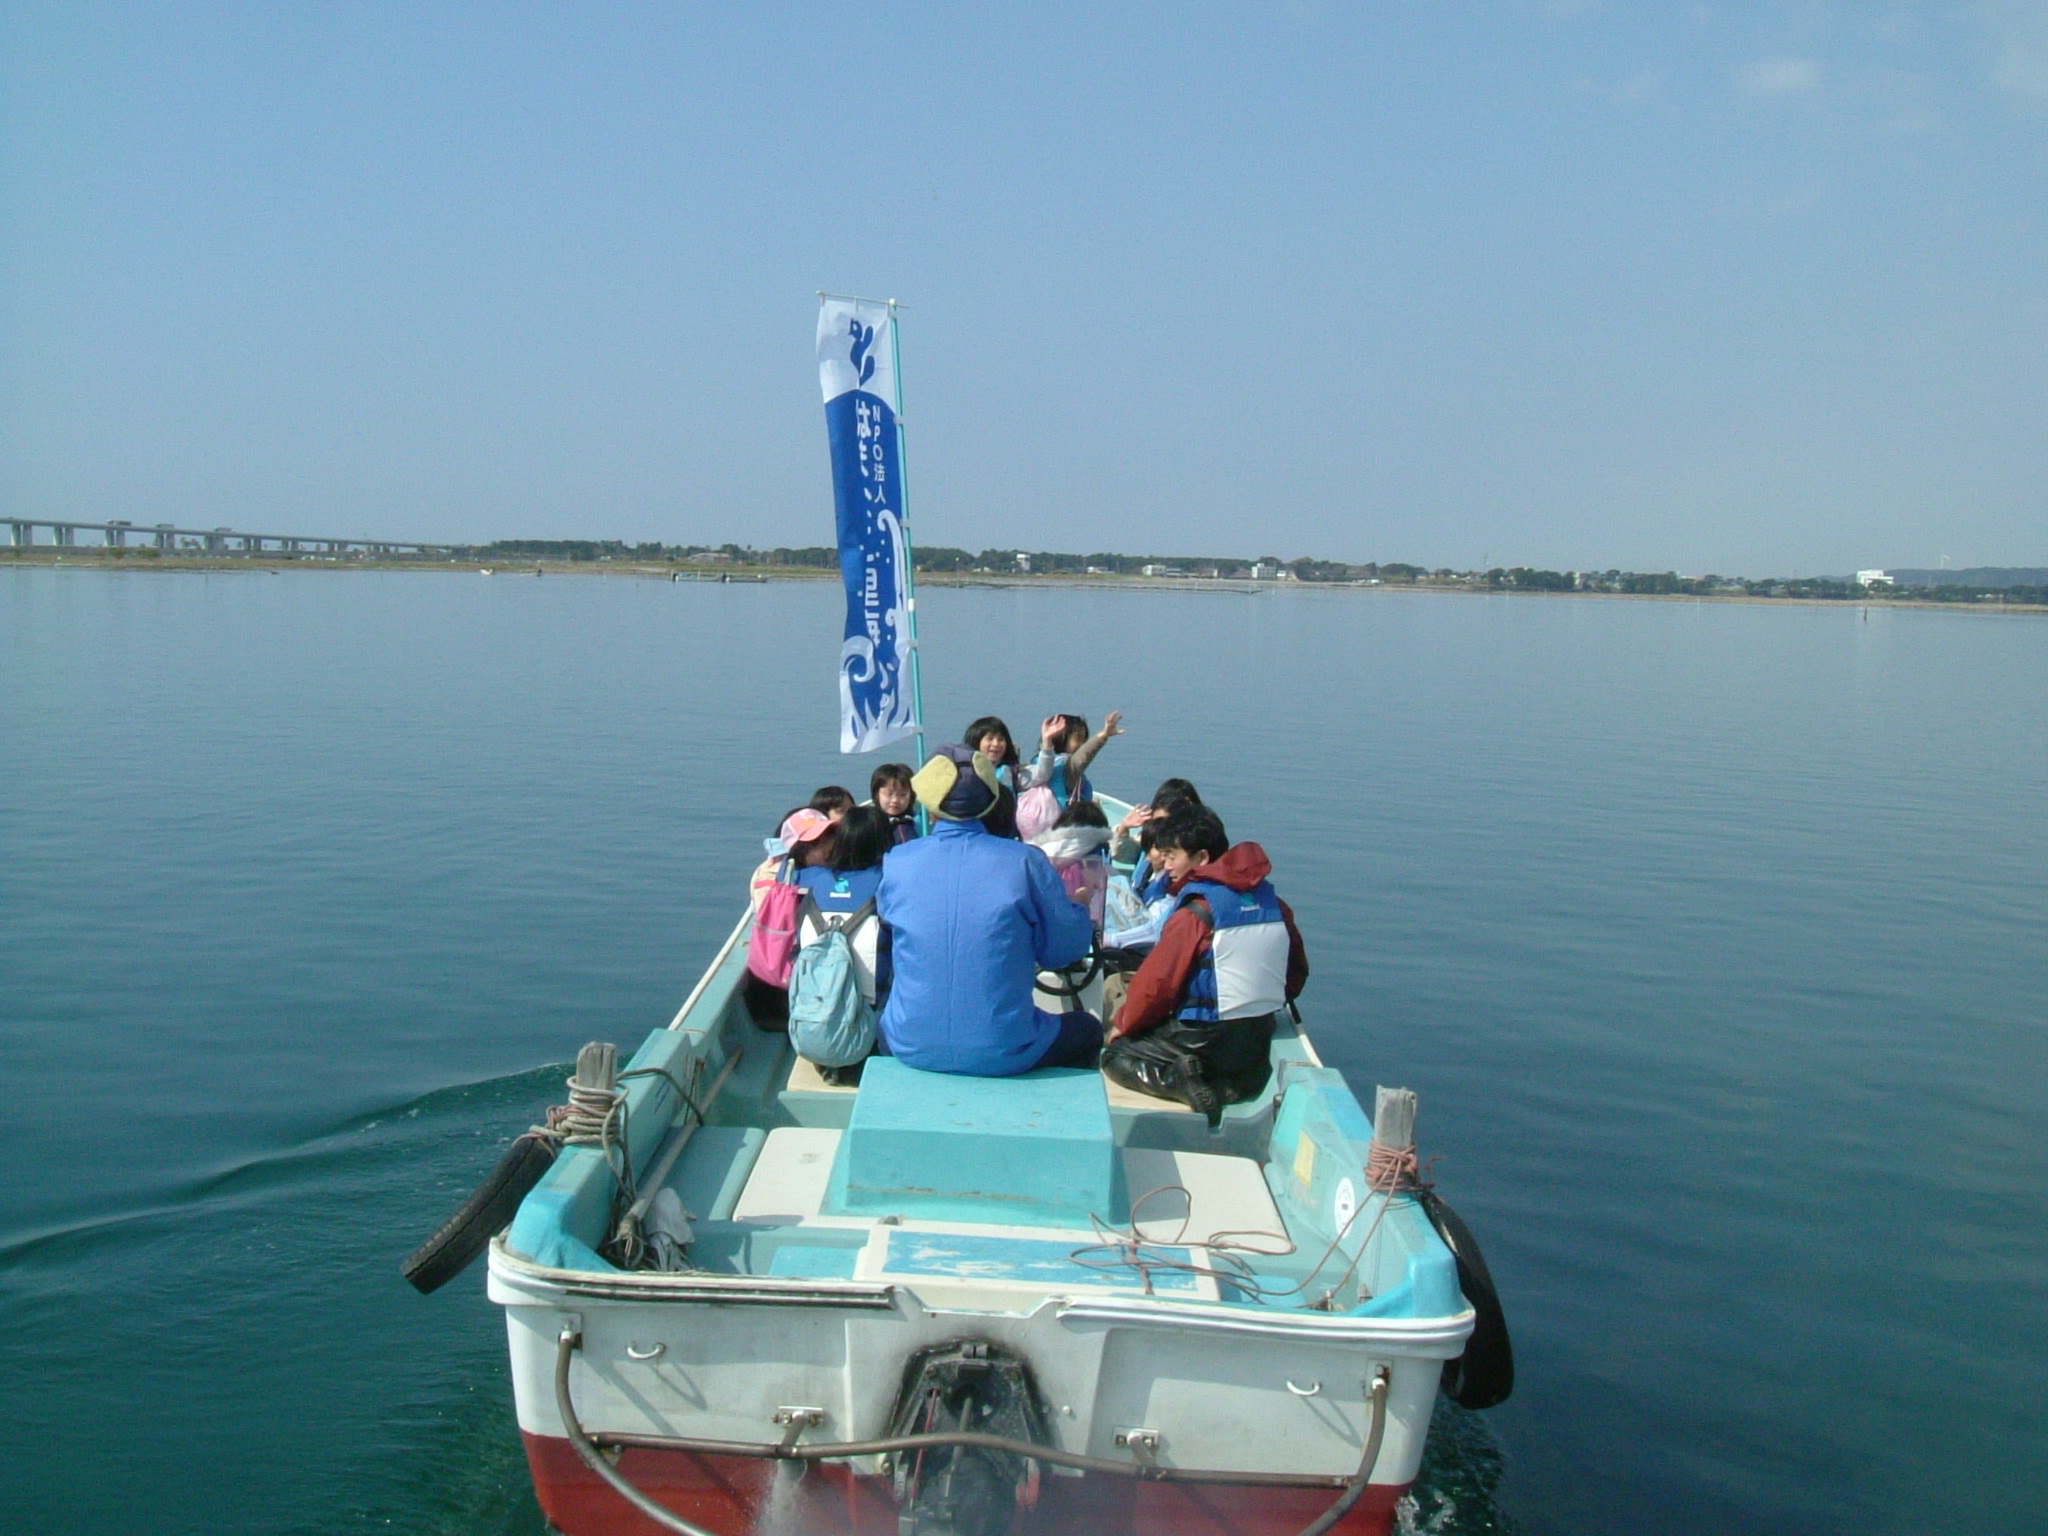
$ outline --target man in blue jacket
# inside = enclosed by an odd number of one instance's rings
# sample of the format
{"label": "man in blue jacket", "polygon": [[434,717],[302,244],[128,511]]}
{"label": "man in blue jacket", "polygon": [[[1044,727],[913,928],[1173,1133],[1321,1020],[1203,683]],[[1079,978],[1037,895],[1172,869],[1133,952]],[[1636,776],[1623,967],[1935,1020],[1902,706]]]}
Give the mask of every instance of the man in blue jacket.
{"label": "man in blue jacket", "polygon": [[892,849],[884,861],[877,911],[891,932],[895,984],[878,1025],[886,1048],[906,1065],[923,1070],[977,1076],[1011,1076],[1045,1066],[1092,1065],[1102,1042],[1102,1026],[1093,1015],[1079,1011],[1054,1016],[1033,1006],[1033,987],[1037,971],[1067,966],[1086,954],[1094,934],[1088,908],[1070,899],[1043,851],[992,833],[984,821],[1001,799],[994,767],[985,755],[953,744],[939,750],[913,778],[913,789],[934,820],[930,835]]}

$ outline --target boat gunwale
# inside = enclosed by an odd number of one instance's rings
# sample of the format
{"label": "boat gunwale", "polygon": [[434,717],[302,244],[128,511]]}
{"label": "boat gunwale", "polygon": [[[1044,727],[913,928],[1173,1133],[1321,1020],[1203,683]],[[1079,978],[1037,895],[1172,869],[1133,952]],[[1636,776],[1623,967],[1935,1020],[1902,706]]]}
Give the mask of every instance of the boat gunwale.
{"label": "boat gunwale", "polygon": [[895,1308],[899,1284],[828,1281],[776,1276],[723,1276],[700,1271],[620,1271],[604,1274],[545,1265],[515,1252],[501,1233],[493,1237],[489,1251],[490,1278],[532,1293],[531,1304],[551,1304],[540,1288],[556,1290],[562,1295],[615,1300],[831,1306],[887,1310]]}
{"label": "boat gunwale", "polygon": [[755,913],[751,903],[743,913],[671,1020],[665,1027],[669,1031],[682,1031],[686,1029],[686,1021],[702,1000],[716,977],[726,964],[732,952],[754,923]]}
{"label": "boat gunwale", "polygon": [[[780,1277],[719,1276],[696,1272],[635,1271],[606,1276],[542,1265],[509,1250],[501,1234],[492,1241],[489,1258],[491,1278],[524,1293],[521,1298],[500,1300],[502,1305],[560,1306],[574,1299],[675,1304],[794,1306],[894,1311],[906,1294],[929,1314],[986,1311],[950,1307],[901,1282],[867,1284]],[[1410,1353],[1430,1353],[1435,1345],[1455,1353],[1475,1325],[1473,1309],[1429,1318],[1364,1318],[1335,1313],[1284,1313],[1253,1315],[1214,1303],[1192,1303],[1159,1298],[1086,1299],[1050,1288],[1028,1310],[1007,1315],[1029,1317],[1054,1306],[1057,1320],[1066,1325],[1152,1326],[1306,1341],[1397,1346]]]}

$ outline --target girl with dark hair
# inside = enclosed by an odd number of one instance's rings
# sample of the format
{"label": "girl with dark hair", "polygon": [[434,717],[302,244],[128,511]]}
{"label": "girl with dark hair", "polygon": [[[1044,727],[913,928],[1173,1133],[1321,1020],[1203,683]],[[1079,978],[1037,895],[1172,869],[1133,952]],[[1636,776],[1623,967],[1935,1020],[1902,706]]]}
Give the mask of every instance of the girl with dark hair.
{"label": "girl with dark hair", "polygon": [[1075,714],[1057,714],[1042,722],[1040,750],[1027,775],[1025,787],[1043,785],[1051,789],[1062,809],[1071,801],[1092,798],[1093,790],[1085,776],[1086,767],[1110,740],[1123,733],[1121,711],[1111,711],[1101,731],[1091,734],[1086,719]]}
{"label": "girl with dark hair", "polygon": [[876,805],[858,805],[849,810],[838,824],[835,847],[828,866],[837,875],[867,874],[878,885],[883,857],[894,844],[890,816]]}
{"label": "girl with dark hair", "polygon": [[1171,882],[1163,870],[1163,855],[1154,848],[1154,833],[1175,811],[1204,804],[1194,785],[1184,778],[1170,778],[1162,782],[1149,803],[1135,806],[1113,829],[1108,855],[1114,864],[1129,864],[1128,895],[1112,895],[1110,905],[1121,920],[1109,925],[1117,930],[1116,947],[1139,955],[1151,947],[1172,907]]}
{"label": "girl with dark hair", "polygon": [[963,743],[972,750],[982,752],[996,768],[999,782],[1013,791],[1019,789],[1018,776],[1021,770],[1019,752],[1005,722],[998,717],[987,716],[978,718],[970,724],[962,738]]}
{"label": "girl with dark hair", "polygon": [[806,892],[799,918],[799,943],[808,944],[823,936],[828,927],[837,927],[846,933],[853,955],[856,978],[864,996],[875,1006],[886,999],[889,980],[887,936],[874,908],[882,877],[882,860],[893,845],[888,815],[874,805],[860,805],[850,809],[838,823],[830,860],[797,869],[794,880]]}
{"label": "girl with dark hair", "polygon": [[1029,840],[1047,854],[1070,897],[1086,904],[1098,931],[1102,925],[1110,870],[1105,851],[1110,835],[1106,814],[1094,800],[1075,800],[1062,811],[1052,826]]}
{"label": "girl with dark hair", "polygon": [[[840,846],[840,825],[823,812],[808,805],[791,810],[778,825],[777,835],[767,840],[768,855],[750,880],[750,905],[758,912],[772,889],[805,882],[830,866]],[[744,979],[743,995],[757,1027],[779,1030],[787,1026],[787,993],[784,985],[765,979],[750,967]]]}
{"label": "girl with dark hair", "polygon": [[808,802],[809,806],[836,821],[853,808],[856,802],[851,792],[842,786],[828,785],[817,790]]}
{"label": "girl with dark hair", "polygon": [[1194,785],[1185,778],[1167,778],[1159,785],[1150,801],[1133,807],[1114,827],[1109,856],[1118,863],[1135,862],[1139,854],[1146,850],[1140,836],[1147,824],[1162,819],[1182,805],[1199,805],[1203,803]]}
{"label": "girl with dark hair", "polygon": [[1091,800],[1076,800],[1064,809],[1054,825],[1059,828],[1075,828],[1079,827],[1107,829],[1109,824],[1105,813],[1098,802]]}
{"label": "girl with dark hair", "polygon": [[892,842],[897,843],[907,842],[919,835],[914,791],[912,783],[913,770],[907,764],[885,763],[874,770],[871,780],[871,798],[875,806],[884,812],[890,820]]}
{"label": "girl with dark hair", "polygon": [[826,813],[808,805],[793,809],[777,822],[775,833],[764,840],[765,859],[750,878],[750,900],[757,907],[765,888],[780,878],[793,878],[794,871],[807,867],[831,863],[839,827]]}
{"label": "girl with dark hair", "polygon": [[1077,715],[1063,714],[1048,717],[1042,724],[1040,750],[1020,780],[1018,822],[1021,833],[1028,841],[1049,828],[1071,802],[1093,799],[1093,790],[1084,773],[1089,763],[1112,738],[1122,733],[1120,712],[1112,710],[1102,730],[1091,735],[1086,721]]}

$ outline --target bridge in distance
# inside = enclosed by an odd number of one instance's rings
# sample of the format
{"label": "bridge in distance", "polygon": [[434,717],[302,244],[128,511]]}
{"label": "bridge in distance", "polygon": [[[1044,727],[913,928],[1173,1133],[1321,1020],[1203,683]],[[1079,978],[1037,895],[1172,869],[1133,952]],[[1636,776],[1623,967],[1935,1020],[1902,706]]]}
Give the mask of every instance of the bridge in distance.
{"label": "bridge in distance", "polygon": [[[253,533],[225,527],[190,529],[167,523],[140,525],[124,520],[95,523],[32,518],[0,517],[8,528],[10,547],[79,547],[79,532],[98,533],[101,548],[152,548],[165,553],[238,554],[293,553],[454,556],[461,546],[403,540]],[[37,539],[39,529],[49,531],[47,541]]]}

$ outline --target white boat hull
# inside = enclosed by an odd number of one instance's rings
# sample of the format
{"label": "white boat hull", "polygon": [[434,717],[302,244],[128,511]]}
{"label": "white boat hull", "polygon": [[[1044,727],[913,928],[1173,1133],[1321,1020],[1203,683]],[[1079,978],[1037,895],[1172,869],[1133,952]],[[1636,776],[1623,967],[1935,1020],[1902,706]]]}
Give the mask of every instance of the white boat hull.
{"label": "white boat hull", "polygon": [[[1048,1297],[1026,1314],[944,1310],[899,1285],[849,1295],[846,1286],[726,1284],[676,1276],[635,1276],[637,1296],[573,1272],[545,1272],[497,1246],[492,1253],[491,1298],[506,1307],[518,1418],[541,1503],[555,1527],[573,1536],[658,1530],[581,1462],[555,1401],[554,1375],[564,1327],[582,1336],[570,1384],[582,1430],[603,1437],[673,1437],[758,1444],[780,1440],[789,1409],[823,1410],[801,1438],[813,1444],[885,1437],[907,1362],[925,1348],[971,1338],[998,1344],[1028,1363],[1045,1400],[1053,1448],[1129,1462],[1131,1431],[1151,1431],[1150,1457],[1164,1470],[1196,1470],[1225,1480],[1184,1483],[1044,1469],[1032,1508],[1020,1509],[1013,1531],[1119,1531],[1178,1536],[1291,1536],[1329,1506],[1356,1471],[1371,1421],[1368,1392],[1376,1371],[1389,1373],[1384,1429],[1368,1492],[1339,1530],[1351,1536],[1388,1529],[1394,1506],[1416,1475],[1444,1361],[1461,1350],[1471,1319],[1260,1319],[1126,1298]],[[725,1536],[899,1531],[892,1470],[879,1456],[799,1468],[764,1457],[627,1446],[617,1466],[636,1486],[691,1522]]]}

